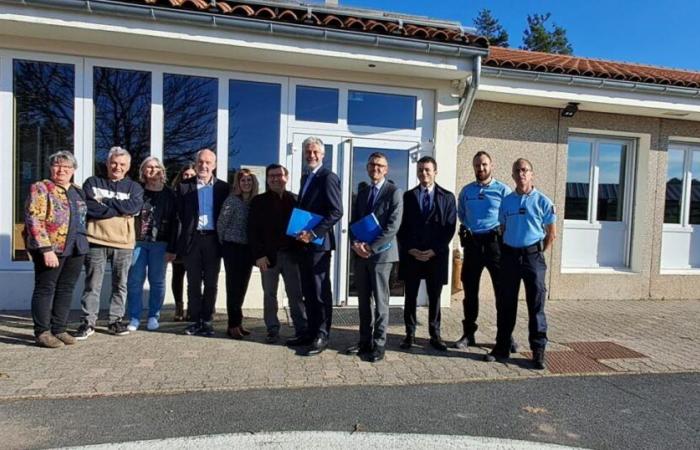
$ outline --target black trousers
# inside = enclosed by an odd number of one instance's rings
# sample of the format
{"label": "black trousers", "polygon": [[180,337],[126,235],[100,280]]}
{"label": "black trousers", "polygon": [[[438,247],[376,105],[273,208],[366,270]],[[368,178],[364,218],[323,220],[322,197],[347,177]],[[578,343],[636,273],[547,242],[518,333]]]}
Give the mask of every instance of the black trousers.
{"label": "black trousers", "polygon": [[186,273],[184,264],[181,261],[177,262],[172,262],[172,272],[171,289],[173,294],[174,300],[176,305],[183,305],[183,298],[184,278]]}
{"label": "black trousers", "polygon": [[525,286],[528,315],[529,343],[531,350],[544,349],[547,343],[547,323],[544,309],[546,296],[545,276],[547,268],[543,252],[538,251],[533,253],[525,254],[514,251],[508,247],[504,247],[502,260],[503,272],[501,294],[498,298],[497,336],[494,351],[507,354],[510,348],[511,336],[515,326],[517,314],[518,298],[521,280]]}
{"label": "black trousers", "polygon": [[66,330],[68,316],[75,286],[83,266],[85,255],[59,257],[59,266],[55,268],[45,267],[43,254],[36,252],[32,252],[35,274],[35,282],[31,305],[35,336],[39,336],[42,332],[51,331],[54,335],[61,333]]}
{"label": "black trousers", "polygon": [[226,275],[227,312],[228,316],[228,327],[237,327],[241,325],[243,317],[242,311],[242,307],[248,287],[253,265],[252,256],[249,245],[235,243],[224,241],[222,245],[222,252]]}
{"label": "black trousers", "polygon": [[333,304],[330,274],[330,268],[331,252],[305,250],[301,253],[300,264],[300,269],[302,288],[307,315],[307,328],[310,337],[329,337],[332,321]]}
{"label": "black trousers", "polygon": [[413,269],[406,272],[408,272],[414,276],[405,276],[405,294],[404,319],[406,330],[406,334],[415,336],[417,321],[416,314],[417,298],[421,280],[425,278],[428,297],[428,315],[429,333],[430,337],[436,338],[440,337],[440,327],[441,319],[440,298],[443,285],[441,277],[433,271],[435,263],[430,261],[424,262],[415,260],[411,262]]}
{"label": "black trousers", "polygon": [[464,292],[463,306],[464,312],[463,328],[465,334],[472,334],[478,329],[477,321],[479,313],[479,291],[482,272],[486,268],[490,275],[496,299],[496,306],[498,310],[498,298],[500,293],[501,263],[501,252],[500,245],[492,233],[486,235],[468,238],[467,244],[464,248],[464,256],[461,276]]}
{"label": "black trousers", "polygon": [[217,294],[218,278],[221,266],[221,251],[217,234],[213,232],[208,234],[194,234],[190,251],[184,258],[184,263],[187,276],[188,286],[187,290],[188,296],[188,311],[193,322],[203,321],[208,322],[212,321]]}

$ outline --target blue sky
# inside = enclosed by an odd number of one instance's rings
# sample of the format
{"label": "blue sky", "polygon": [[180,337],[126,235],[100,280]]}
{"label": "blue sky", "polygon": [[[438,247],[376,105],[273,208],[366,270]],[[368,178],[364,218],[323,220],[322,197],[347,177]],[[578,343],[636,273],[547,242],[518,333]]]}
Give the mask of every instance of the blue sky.
{"label": "blue sky", "polygon": [[552,12],[552,21],[567,29],[567,34],[577,56],[646,64],[700,71],[700,34],[698,23],[700,16],[700,0],[653,1],[649,0],[590,0],[586,1],[504,0],[489,1],[481,0],[340,0],[340,5],[384,10],[458,21],[464,26],[472,26],[474,18],[479,10],[488,7],[510,34],[510,47],[520,47],[527,14]]}

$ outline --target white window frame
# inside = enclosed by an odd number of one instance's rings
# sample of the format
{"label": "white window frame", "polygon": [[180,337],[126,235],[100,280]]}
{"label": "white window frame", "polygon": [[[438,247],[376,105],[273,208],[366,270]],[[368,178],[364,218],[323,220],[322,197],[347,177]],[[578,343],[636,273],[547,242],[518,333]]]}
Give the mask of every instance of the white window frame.
{"label": "white window frame", "polygon": [[[624,191],[622,221],[628,227],[625,234],[623,266],[612,268],[626,270],[630,268],[633,212],[635,180],[635,172],[637,156],[637,145],[636,140],[604,135],[592,135],[573,133],[568,136],[567,147],[567,160],[568,158],[568,147],[572,140],[589,143],[591,147],[589,177],[588,220],[572,219],[564,219],[564,231],[568,229],[591,230],[602,230],[602,224],[597,218],[597,207],[599,176],[599,148],[601,143],[609,143],[627,146],[624,164],[625,178],[623,187]],[[583,268],[562,266],[563,272],[571,271],[576,272],[583,270],[610,269],[609,267],[594,267]]]}

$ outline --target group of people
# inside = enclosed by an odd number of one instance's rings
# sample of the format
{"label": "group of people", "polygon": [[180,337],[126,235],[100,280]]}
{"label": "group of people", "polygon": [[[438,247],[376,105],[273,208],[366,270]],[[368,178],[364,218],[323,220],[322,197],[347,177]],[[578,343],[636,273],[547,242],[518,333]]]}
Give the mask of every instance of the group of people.
{"label": "group of people", "polygon": [[[280,340],[277,291],[281,275],[287,295],[295,334],[285,343],[310,356],[322,353],[329,345],[333,308],[330,272],[331,254],[337,245],[333,230],[343,214],[340,180],[323,162],[325,148],[322,140],[310,136],[302,144],[306,166],[298,195],[287,190],[288,170],[278,163],[266,166],[265,193],[259,193],[259,180],[246,168],[235,173],[232,187],[215,176],[216,154],[207,148],[197,152],[195,162],[181,169],[172,187],[167,186],[165,168],[158,158],[148,157],[139,165],[139,184],[127,176],[132,161],[127,150],[114,146],[107,155],[107,175],[87,178],[82,189],[71,182],[78,163],[70,152],[61,151],[49,156],[50,177],[31,186],[25,209],[25,241],[35,266],[35,286],[31,305],[37,344],[51,349],[86,339],[95,331],[104,274],[108,261],[112,270],[108,331],[120,337],[141,327],[145,279],[149,285],[146,329],[157,330],[165,292],[165,272],[168,261],[173,264],[173,289],[176,303],[175,320],[189,320],[186,335],[212,336],[218,279],[222,258],[225,266],[228,322],[227,335],[236,340],[251,334],[243,325],[242,307],[254,265],[261,271],[267,343]],[[435,182],[438,171],[436,159],[425,155],[417,163],[418,186],[405,192],[388,180],[389,162],[386,155],[375,151],[366,163],[368,178],[353,200],[351,224],[372,215],[381,230],[369,243],[350,232],[360,322],[358,343],[345,351],[376,363],[384,358],[389,318],[390,277],[394,263],[399,263],[399,278],[405,281],[405,337],[399,346],[406,351],[415,345],[417,298],[421,280],[426,280],[430,345],[441,352],[448,349],[440,334],[440,295],[448,279],[450,244],[460,217],[459,237],[464,250],[464,334],[454,345],[458,348],[476,345],[479,282],[484,268],[490,272],[496,298],[497,328],[496,344],[485,360],[503,360],[518,349],[513,339],[520,282],[524,281],[529,315],[529,339],[535,368],[543,368],[547,326],[544,311],[546,266],[543,254],[555,239],[555,212],[553,203],[533,186],[532,164],[521,157],[511,166],[516,191],[493,178],[491,156],[479,151],[472,159],[476,180],[463,188],[458,198]],[[85,271],[81,324],[74,334],[65,332],[74,287],[84,265]],[[289,237],[287,227],[295,207],[321,217],[314,226]],[[187,276],[187,315],[182,296],[183,276]]]}

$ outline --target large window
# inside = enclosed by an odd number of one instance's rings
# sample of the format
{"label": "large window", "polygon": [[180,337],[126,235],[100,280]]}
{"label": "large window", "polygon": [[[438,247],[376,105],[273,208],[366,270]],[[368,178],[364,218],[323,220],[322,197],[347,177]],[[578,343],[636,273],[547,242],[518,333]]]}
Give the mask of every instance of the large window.
{"label": "large window", "polygon": [[164,117],[163,140],[163,154],[169,180],[173,179],[184,165],[195,160],[194,156],[197,151],[204,148],[216,149],[217,130],[218,80],[214,78],[169,74],[165,73],[163,80],[163,105]]}
{"label": "large window", "polygon": [[413,96],[350,90],[348,94],[348,125],[377,127],[397,129],[416,129],[417,98]]}
{"label": "large window", "polygon": [[630,197],[632,186],[631,180],[634,168],[633,142],[623,140],[582,136],[571,136],[569,140],[567,160],[567,175],[564,220],[562,266],[575,268],[628,267],[629,243],[632,215]]}
{"label": "large window", "polygon": [[124,147],[131,154],[132,163],[129,175],[134,179],[138,179],[138,166],[143,159],[150,154],[151,110],[151,72],[100,67],[94,67],[94,74],[95,148],[95,174],[106,175],[106,157],[110,148],[114,146]]}
{"label": "large window", "polygon": [[229,124],[228,177],[230,182],[235,171],[244,166],[266,166],[280,161],[280,124],[281,102],[281,84],[231,80],[229,84]]}
{"label": "large window", "polygon": [[300,85],[296,87],[295,108],[295,118],[299,121],[309,121],[325,123],[338,123],[338,117],[339,95],[339,89],[307,86]]}
{"label": "large window", "polygon": [[30,184],[34,182],[48,177],[48,156],[58,150],[74,151],[74,118],[75,70],[74,65],[22,60],[13,60],[13,80],[15,123],[14,162],[14,214],[13,259],[20,260],[26,259],[21,232],[23,225],[23,208]]}

